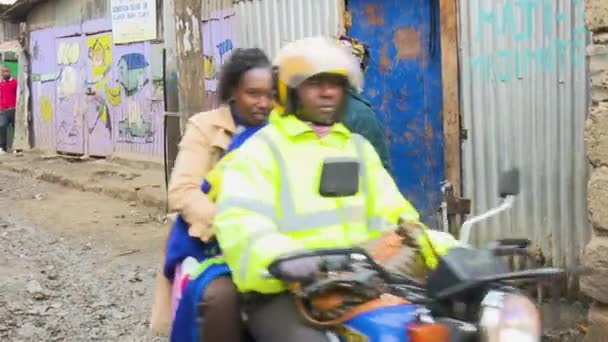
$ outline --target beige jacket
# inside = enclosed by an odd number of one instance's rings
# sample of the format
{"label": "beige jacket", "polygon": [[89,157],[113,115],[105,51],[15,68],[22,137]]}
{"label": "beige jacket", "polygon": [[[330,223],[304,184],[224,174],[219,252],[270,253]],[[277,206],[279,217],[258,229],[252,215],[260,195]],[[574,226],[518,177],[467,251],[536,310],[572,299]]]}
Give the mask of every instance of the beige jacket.
{"label": "beige jacket", "polygon": [[[217,162],[221,153],[227,149],[235,130],[235,124],[228,106],[223,106],[218,109],[197,114],[191,117],[188,122],[185,133],[179,145],[179,152],[171,176],[168,192],[168,201],[170,210],[181,214],[190,225],[189,234],[198,237],[205,241],[213,236],[212,223],[215,212],[215,206],[201,190],[201,185],[205,176]],[[161,269],[157,274],[155,284],[154,299],[150,324],[154,334],[161,335],[167,335],[171,324],[171,282],[163,275],[162,268],[164,261],[164,250],[162,250]]]}
{"label": "beige jacket", "polygon": [[227,149],[235,130],[235,124],[228,106],[223,106],[215,110],[197,114],[190,118],[184,135],[179,145],[179,150],[171,176],[168,191],[168,201],[170,211],[179,212],[190,225],[190,235],[206,241],[213,235],[211,228],[215,210],[215,206],[201,190],[201,185],[205,176],[217,162],[221,153]]}

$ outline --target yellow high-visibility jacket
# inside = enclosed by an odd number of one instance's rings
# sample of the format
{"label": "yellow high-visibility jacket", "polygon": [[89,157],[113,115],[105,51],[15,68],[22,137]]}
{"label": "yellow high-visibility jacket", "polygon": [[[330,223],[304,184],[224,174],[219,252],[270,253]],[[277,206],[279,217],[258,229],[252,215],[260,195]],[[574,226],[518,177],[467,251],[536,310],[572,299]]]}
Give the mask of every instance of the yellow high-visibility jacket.
{"label": "yellow high-visibility jacket", "polygon": [[[282,254],[307,249],[353,246],[378,237],[395,226],[399,218],[410,220],[419,220],[419,214],[411,204],[402,196],[393,180],[384,168],[373,147],[362,137],[352,133],[341,124],[335,124],[327,136],[320,138],[308,124],[291,115],[284,116],[273,111],[268,125],[250,138],[222,164],[221,181],[214,180],[211,187],[220,186],[217,199],[218,211],[214,224],[217,237],[227,262],[233,273],[233,279],[240,292],[276,293],[285,290],[285,285],[277,279],[267,279],[263,275],[270,263]],[[322,197],[319,193],[320,180],[323,162],[334,158],[356,158],[360,164],[359,175],[360,181],[358,193],[353,196],[337,198]]]}

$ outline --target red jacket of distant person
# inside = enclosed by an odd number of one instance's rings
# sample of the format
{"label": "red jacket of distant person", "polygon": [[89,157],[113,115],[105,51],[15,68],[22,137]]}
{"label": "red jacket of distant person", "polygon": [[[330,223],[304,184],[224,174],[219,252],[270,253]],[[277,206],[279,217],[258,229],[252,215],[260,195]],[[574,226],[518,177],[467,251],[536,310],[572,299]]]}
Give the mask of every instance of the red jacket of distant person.
{"label": "red jacket of distant person", "polygon": [[12,77],[7,80],[0,80],[0,110],[8,109],[11,108],[15,108],[16,104],[17,92],[17,81]]}

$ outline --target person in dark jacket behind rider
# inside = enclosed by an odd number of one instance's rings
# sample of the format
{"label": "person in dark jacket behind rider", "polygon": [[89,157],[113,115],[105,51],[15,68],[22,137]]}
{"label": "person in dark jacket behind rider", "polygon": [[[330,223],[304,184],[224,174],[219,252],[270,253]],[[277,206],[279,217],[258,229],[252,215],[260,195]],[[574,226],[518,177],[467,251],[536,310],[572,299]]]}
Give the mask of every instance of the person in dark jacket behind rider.
{"label": "person in dark jacket behind rider", "polygon": [[[346,127],[353,132],[364,136],[372,145],[378,154],[385,169],[391,173],[392,169],[389,152],[387,144],[387,138],[382,124],[378,119],[372,108],[371,104],[361,95],[361,89],[350,88],[348,92],[347,104],[348,108],[348,115],[343,118],[343,122]],[[369,59],[369,49],[367,45],[351,37],[344,36],[340,36],[338,40],[339,45],[349,49],[352,55],[357,58],[360,64],[362,74],[366,71]]]}

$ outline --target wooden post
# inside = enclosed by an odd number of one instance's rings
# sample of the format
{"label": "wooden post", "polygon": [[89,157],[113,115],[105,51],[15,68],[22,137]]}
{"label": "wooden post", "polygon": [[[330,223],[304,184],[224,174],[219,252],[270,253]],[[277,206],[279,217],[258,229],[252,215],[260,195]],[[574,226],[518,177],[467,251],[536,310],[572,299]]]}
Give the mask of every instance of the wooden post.
{"label": "wooden post", "polygon": [[15,116],[12,145],[12,149],[17,152],[30,149],[31,145],[30,143],[33,137],[30,136],[30,132],[32,117],[30,102],[31,71],[29,54],[30,34],[29,28],[26,22],[19,23],[19,34],[18,39],[20,48],[17,52],[18,56],[19,70],[18,74],[13,76],[18,81],[18,99],[16,107]]}
{"label": "wooden post", "polygon": [[453,186],[455,196],[461,196],[462,189],[461,174],[461,130],[460,117],[459,84],[458,43],[458,22],[457,0],[440,0],[441,45],[442,61],[443,105],[442,111],[443,117],[444,143],[445,169],[446,178]]}
{"label": "wooden post", "polygon": [[202,0],[174,0],[174,4],[176,27],[176,43],[177,79],[179,106],[179,111],[182,118],[181,122],[182,130],[189,117],[194,114],[205,110],[206,98],[204,84],[204,68],[202,51],[201,24],[201,18]]}

